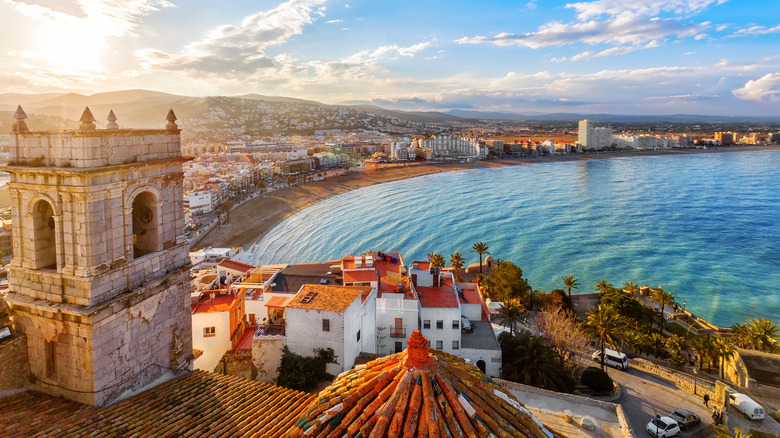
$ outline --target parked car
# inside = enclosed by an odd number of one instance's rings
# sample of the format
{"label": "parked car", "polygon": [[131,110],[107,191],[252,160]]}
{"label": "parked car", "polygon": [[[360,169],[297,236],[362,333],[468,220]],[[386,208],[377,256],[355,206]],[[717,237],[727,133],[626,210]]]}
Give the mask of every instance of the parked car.
{"label": "parked car", "polygon": [[743,413],[750,419],[761,420],[765,418],[765,413],[764,408],[746,395],[739,393],[733,393],[729,395],[729,400],[730,404]]}
{"label": "parked car", "polygon": [[677,422],[672,418],[664,416],[665,417],[658,417],[653,419],[647,424],[646,431],[652,436],[658,438],[664,438],[675,437],[680,434],[680,428]]}
{"label": "parked car", "polygon": [[[620,352],[608,348],[605,349],[604,364],[610,366],[617,368],[617,369],[626,370],[628,366],[628,358],[624,353]],[[597,362],[600,362],[601,356],[601,350],[596,350],[591,355],[592,359]]]}
{"label": "parked car", "polygon": [[690,411],[683,409],[678,409],[671,413],[670,417],[676,421],[680,427],[681,430],[687,430],[700,424],[701,420],[698,415]]}

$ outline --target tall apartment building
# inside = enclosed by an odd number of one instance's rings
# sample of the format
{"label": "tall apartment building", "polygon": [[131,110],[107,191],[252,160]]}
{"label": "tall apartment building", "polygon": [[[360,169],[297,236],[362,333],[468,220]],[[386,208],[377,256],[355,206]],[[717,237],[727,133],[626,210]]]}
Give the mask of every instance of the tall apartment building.
{"label": "tall apartment building", "polygon": [[612,146],[614,141],[612,131],[611,129],[601,127],[597,128],[592,126],[591,122],[586,119],[579,122],[578,138],[578,142],[581,146],[583,150],[597,150]]}

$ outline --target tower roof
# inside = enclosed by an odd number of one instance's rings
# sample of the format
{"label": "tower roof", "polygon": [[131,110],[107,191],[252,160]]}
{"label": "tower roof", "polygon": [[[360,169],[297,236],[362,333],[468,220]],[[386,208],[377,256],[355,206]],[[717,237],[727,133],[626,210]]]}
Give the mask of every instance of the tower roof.
{"label": "tower roof", "polygon": [[15,113],[13,117],[18,120],[24,119],[27,118],[26,114],[20,105],[18,105],[18,106]]}
{"label": "tower roof", "polygon": [[85,107],[85,109],[80,119],[81,123],[92,123],[96,121],[91,111],[88,107]]}
{"label": "tower roof", "polygon": [[118,120],[113,111],[114,110],[110,110],[109,114],[107,118],[107,121],[114,122]]}
{"label": "tower roof", "polygon": [[343,373],[311,403],[285,437],[296,438],[304,435],[334,437],[351,436],[374,437],[394,436],[401,437],[427,436],[434,437],[521,436],[541,438],[551,438],[556,436],[537,419],[504,387],[458,357],[428,347],[428,340],[416,329],[409,340],[407,351],[383,357]]}

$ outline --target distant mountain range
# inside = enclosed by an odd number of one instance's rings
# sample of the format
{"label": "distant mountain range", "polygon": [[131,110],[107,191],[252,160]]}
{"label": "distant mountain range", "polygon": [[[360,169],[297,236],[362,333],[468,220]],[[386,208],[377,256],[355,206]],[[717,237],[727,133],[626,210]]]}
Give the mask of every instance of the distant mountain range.
{"label": "distant mountain range", "polygon": [[138,128],[163,127],[168,108],[173,108],[179,119],[182,127],[204,136],[206,131],[220,131],[228,138],[237,134],[262,135],[277,133],[308,133],[318,129],[376,129],[392,132],[407,132],[422,129],[424,124],[444,124],[483,120],[502,122],[542,121],[575,122],[586,118],[601,123],[770,123],[780,121],[780,116],[768,117],[738,117],[689,115],[685,114],[671,115],[627,116],[623,115],[558,113],[552,114],[529,114],[451,110],[444,112],[413,112],[392,110],[369,105],[330,105],[310,100],[253,94],[229,97],[192,97],[145,90],[127,90],[115,92],[100,93],[88,96],[74,93],[18,94],[0,94],[0,129],[7,131],[13,121],[9,116],[3,116],[2,112],[12,112],[21,104],[27,114],[47,118],[46,127],[31,126],[31,129],[53,129],[50,124],[57,123],[67,128],[74,128],[85,107],[89,106],[96,119],[102,124],[111,109],[118,117],[120,126]]}

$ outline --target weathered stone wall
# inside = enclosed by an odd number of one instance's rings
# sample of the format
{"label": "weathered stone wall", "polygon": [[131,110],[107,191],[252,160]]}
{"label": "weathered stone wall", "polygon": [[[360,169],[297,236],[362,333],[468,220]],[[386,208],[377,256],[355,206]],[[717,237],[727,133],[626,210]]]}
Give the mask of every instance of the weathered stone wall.
{"label": "weathered stone wall", "polygon": [[693,377],[653,363],[649,361],[639,358],[630,359],[630,366],[646,373],[653,374],[662,378],[674,384],[680,389],[689,393],[698,395],[702,397],[707,393],[712,400],[716,400],[716,386],[709,381]]}
{"label": "weathered stone wall", "polygon": [[94,365],[94,379],[97,395],[96,404],[102,405],[120,396],[122,392],[148,384],[169,371],[178,371],[188,364],[192,356],[192,339],[189,301],[190,297],[189,269],[184,269],[160,282],[151,285],[142,291],[136,291],[112,304],[111,312],[93,326],[92,358]]}
{"label": "weathered stone wall", "polygon": [[533,394],[537,394],[562,400],[596,407],[615,412],[624,438],[634,438],[634,432],[631,428],[623,409],[620,405],[591,398],[576,395],[557,392],[504,380],[502,379],[495,379],[504,386],[519,391]]}
{"label": "weathered stone wall", "polygon": [[246,379],[253,380],[257,374],[257,370],[254,366],[252,358],[252,351],[241,350],[234,352],[227,352],[219,363],[222,368],[222,373],[226,375],[241,377]]}
{"label": "weathered stone wall", "polygon": [[740,353],[745,350],[737,349],[736,353],[725,361],[724,371],[723,375],[726,381],[740,388],[747,388],[749,385],[749,380],[748,369]]}
{"label": "weathered stone wall", "polygon": [[15,334],[10,338],[0,341],[0,397],[7,393],[30,386],[30,373],[27,349],[27,341],[24,335]]}
{"label": "weathered stone wall", "polygon": [[[128,293],[95,307],[83,308],[19,298],[14,304],[14,313],[17,329],[27,335],[31,372],[35,376],[35,389],[89,404],[103,405],[113,400],[127,390],[148,384],[168,371],[177,369],[187,364],[192,354],[191,329],[189,302],[190,296],[189,269],[183,268],[167,277],[151,283],[145,288]],[[55,366],[51,369],[51,360],[47,355],[47,342],[55,344]]]}
{"label": "weathered stone wall", "polygon": [[181,156],[181,148],[179,130],[136,130],[124,129],[119,130],[68,131],[60,132],[15,132],[9,136],[9,163],[34,166],[52,166],[68,168],[89,168],[152,161]]}
{"label": "weathered stone wall", "polygon": [[266,383],[275,383],[278,376],[278,371],[286,342],[286,336],[258,336],[253,338],[252,347],[252,360],[257,373],[254,379]]}

